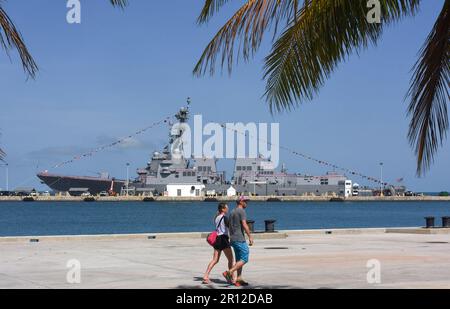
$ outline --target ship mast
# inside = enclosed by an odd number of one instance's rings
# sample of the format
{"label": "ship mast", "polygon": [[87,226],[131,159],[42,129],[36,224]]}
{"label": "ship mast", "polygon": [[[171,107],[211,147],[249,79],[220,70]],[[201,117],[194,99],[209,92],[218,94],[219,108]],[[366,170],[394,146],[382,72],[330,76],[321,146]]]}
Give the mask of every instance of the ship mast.
{"label": "ship mast", "polygon": [[189,110],[191,102],[190,98],[187,98],[187,107],[182,107],[175,116],[179,123],[174,124],[171,129],[170,134],[170,143],[171,155],[173,159],[183,159],[183,153],[184,149],[183,144],[183,135],[186,130],[187,122],[189,118]]}

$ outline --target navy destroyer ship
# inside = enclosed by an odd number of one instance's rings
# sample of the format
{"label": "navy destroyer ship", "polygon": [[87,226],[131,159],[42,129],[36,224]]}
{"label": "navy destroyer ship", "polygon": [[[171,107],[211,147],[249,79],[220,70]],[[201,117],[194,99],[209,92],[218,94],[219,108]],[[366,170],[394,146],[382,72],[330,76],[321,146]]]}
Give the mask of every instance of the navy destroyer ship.
{"label": "navy destroyer ship", "polygon": [[[297,173],[288,173],[284,165],[278,172],[271,161],[260,156],[256,158],[235,158],[235,165],[232,177],[228,182],[225,172],[217,169],[217,159],[211,158],[186,158],[183,154],[183,127],[178,124],[172,127],[169,142],[162,152],[154,152],[148,164],[137,171],[138,176],[130,185],[133,194],[148,194],[179,196],[217,195],[221,196],[236,194],[289,196],[296,195],[331,195],[350,196],[352,189],[352,182],[344,175],[333,172],[329,172],[324,175],[318,176],[305,175]],[[179,123],[187,122],[189,115],[189,108],[182,108],[176,116]]]}
{"label": "navy destroyer ship", "polygon": [[352,182],[344,175],[333,172],[329,172],[320,176],[314,176],[297,173],[289,173],[284,166],[278,171],[269,159],[260,156],[256,158],[236,158],[232,178],[227,180],[225,171],[218,171],[216,158],[186,158],[184,154],[183,139],[183,125],[189,120],[189,108],[183,107],[176,115],[178,123],[171,127],[167,146],[161,151],[154,152],[146,166],[137,170],[137,176],[132,182],[106,177],[83,177],[56,175],[46,172],[36,175],[54,191],[74,193],[85,190],[95,195],[103,191],[132,195],[202,196],[219,196],[243,194],[267,196],[328,195],[348,196],[352,194]]}

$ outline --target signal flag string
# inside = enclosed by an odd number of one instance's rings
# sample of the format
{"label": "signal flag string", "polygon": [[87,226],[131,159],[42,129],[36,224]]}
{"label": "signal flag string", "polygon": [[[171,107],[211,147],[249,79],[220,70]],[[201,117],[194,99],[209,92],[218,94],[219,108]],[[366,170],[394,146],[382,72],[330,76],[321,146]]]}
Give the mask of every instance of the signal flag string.
{"label": "signal flag string", "polygon": [[97,153],[116,146],[125,142],[131,138],[136,137],[134,136],[140,135],[153,128],[169,121],[173,116],[168,116],[163,119],[156,122],[146,127],[131,134],[126,137],[119,139],[109,144],[104,145],[96,148],[86,153],[75,156],[71,159],[56,165],[52,168],[59,168],[85,158],[90,157]]}
{"label": "signal flag string", "polygon": [[[324,166],[331,167],[334,169],[339,170],[352,175],[360,177],[367,180],[381,185],[388,186],[391,184],[381,181],[381,180],[371,176],[368,176],[357,171],[349,169],[327,161],[318,159],[297,151],[281,145],[275,145],[271,142],[257,137],[257,140],[264,142],[273,147],[277,146],[281,149],[295,155]],[[230,128],[225,124],[221,124],[221,127],[226,129],[248,137],[253,138],[250,134],[244,133],[239,131],[235,129]]]}

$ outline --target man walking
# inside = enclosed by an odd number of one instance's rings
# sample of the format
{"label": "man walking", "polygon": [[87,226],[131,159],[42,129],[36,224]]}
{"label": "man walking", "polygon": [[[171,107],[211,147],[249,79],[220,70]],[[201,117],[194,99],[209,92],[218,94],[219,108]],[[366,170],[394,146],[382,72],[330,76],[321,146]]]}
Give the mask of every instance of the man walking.
{"label": "man walking", "polygon": [[231,244],[234,251],[236,264],[229,270],[224,272],[223,275],[227,280],[228,282],[233,283],[234,272],[237,272],[237,278],[235,282],[236,287],[237,286],[249,285],[243,280],[242,275],[243,266],[249,262],[249,247],[246,241],[245,234],[247,234],[249,241],[249,245],[253,246],[253,237],[247,224],[247,218],[245,209],[247,208],[248,197],[242,196],[237,200],[237,206],[231,213],[229,220],[229,229]]}

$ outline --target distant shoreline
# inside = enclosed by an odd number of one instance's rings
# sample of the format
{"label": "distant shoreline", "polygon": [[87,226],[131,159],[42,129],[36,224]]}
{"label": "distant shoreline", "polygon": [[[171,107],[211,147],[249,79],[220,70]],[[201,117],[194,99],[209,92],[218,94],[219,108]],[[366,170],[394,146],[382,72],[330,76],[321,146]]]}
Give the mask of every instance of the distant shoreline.
{"label": "distant shoreline", "polygon": [[[350,197],[346,198],[325,196],[254,196],[249,197],[251,201],[256,202],[441,202],[450,201],[450,196],[443,197],[439,196],[397,196],[381,197],[377,196],[357,197]],[[231,202],[235,201],[235,197],[217,196],[219,197],[167,197],[161,196],[149,197],[135,196],[103,197],[93,197],[87,201],[82,197],[60,196],[41,196],[35,197],[33,202],[118,202]],[[0,197],[0,202],[22,202],[24,197]]]}

